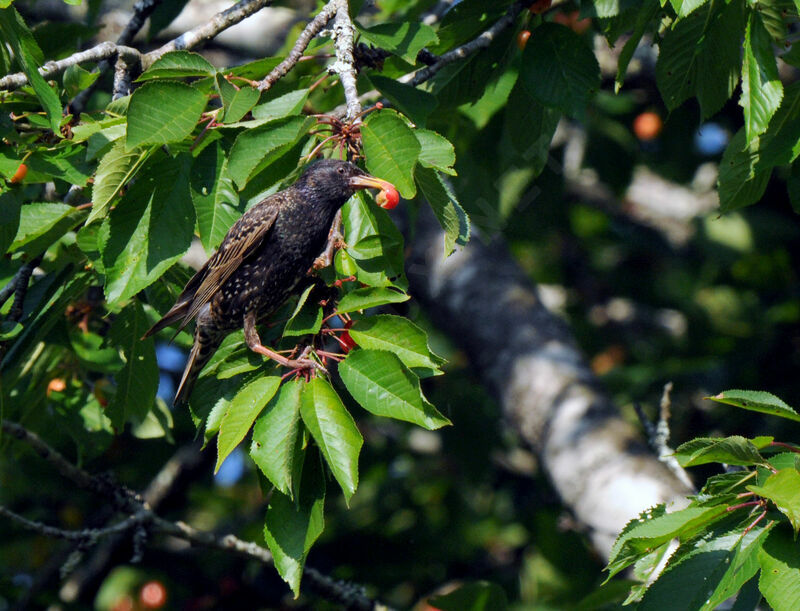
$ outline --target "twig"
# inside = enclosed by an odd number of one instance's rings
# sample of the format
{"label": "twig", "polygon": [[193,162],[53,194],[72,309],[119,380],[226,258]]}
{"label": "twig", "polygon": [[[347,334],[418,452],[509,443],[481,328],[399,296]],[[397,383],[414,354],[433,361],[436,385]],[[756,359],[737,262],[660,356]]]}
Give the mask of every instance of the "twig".
{"label": "twig", "polygon": [[511,25],[526,4],[522,2],[515,2],[500,19],[476,38],[440,56],[437,62],[418,71],[411,75],[407,75],[397,80],[410,85],[416,86],[430,79],[439,71],[447,65],[456,61],[466,58],[477,50],[488,47],[501,32]]}
{"label": "twig", "polygon": [[[79,52],[61,60],[48,62],[38,70],[44,78],[51,78],[59,74],[69,67],[84,62],[106,60],[119,55],[123,56],[126,62],[133,65],[138,58],[141,62],[142,69],[146,69],[164,54],[170,51],[193,48],[214,37],[226,29],[238,23],[267,5],[271,4],[271,0],[241,0],[237,4],[217,14],[204,24],[188,31],[157,49],[143,55],[137,50],[127,46],[106,42],[100,44],[86,51]],[[17,73],[0,78],[0,90],[14,90],[28,83],[25,73]]]}
{"label": "twig", "polygon": [[[34,433],[17,423],[2,420],[2,429],[17,439],[28,444],[44,459],[52,465],[65,477],[82,487],[106,496],[111,493],[119,508],[131,513],[126,519],[112,526],[100,529],[86,529],[82,531],[67,531],[29,520],[0,505],[0,514],[21,523],[24,527],[47,536],[72,540],[91,540],[98,537],[122,533],[137,527],[148,526],[152,532],[170,535],[200,546],[232,552],[265,564],[272,564],[273,558],[270,551],[254,542],[245,541],[232,534],[221,535],[197,529],[181,521],[173,522],[163,518],[154,512],[147,502],[127,489],[104,478],[94,476],[73,464]],[[308,577],[308,585],[323,597],[338,602],[348,601],[348,608],[359,609],[388,609],[385,606],[366,597],[360,587],[351,583],[337,581],[307,567],[303,573]],[[154,481],[148,492],[163,499],[164,485],[174,481],[181,469],[173,468],[163,472],[164,481]]]}
{"label": "twig", "polygon": [[[108,59],[119,55],[130,61],[134,61],[140,57],[139,51],[133,48],[108,42],[104,42],[84,51],[79,52],[60,60],[47,62],[38,70],[45,79],[53,78],[71,66],[77,65],[84,62],[95,62]],[[0,78],[0,90],[12,91],[25,85],[28,81],[27,76],[21,72]]]}
{"label": "twig", "polygon": [[34,269],[40,264],[43,259],[44,253],[42,253],[24,265],[20,269],[15,277],[16,281],[14,292],[14,301],[8,315],[8,320],[16,322],[19,321],[22,315],[25,297],[27,293],[29,280]]}
{"label": "twig", "polygon": [[105,486],[98,485],[95,477],[70,462],[59,452],[52,448],[35,433],[29,431],[21,425],[7,420],[2,420],[2,431],[9,434],[16,439],[29,445],[38,455],[52,466],[64,477],[72,481],[80,487],[97,492],[105,492]]}
{"label": "twig", "polygon": [[114,525],[99,529],[68,530],[47,525],[41,522],[30,520],[12,511],[4,506],[0,505],[0,516],[4,516],[19,523],[25,528],[51,538],[59,538],[74,541],[93,542],[103,537],[125,532],[145,522],[147,517],[147,512],[139,512]]}
{"label": "twig", "polygon": [[[453,62],[465,59],[478,50],[488,47],[502,31],[512,24],[521,10],[525,7],[525,2],[515,2],[500,19],[474,39],[438,57],[436,61],[426,67],[397,79],[401,83],[413,86],[417,86],[430,79],[444,67]],[[335,117],[342,117],[349,112],[349,105],[345,104],[334,109],[329,114]],[[380,93],[376,90],[372,90],[363,94],[358,98],[359,102],[375,98]],[[418,55],[418,59],[424,59],[426,64],[435,56],[423,54],[422,58]],[[448,3],[441,3],[442,10],[446,10]],[[439,17],[434,15],[432,23]],[[388,105],[388,101],[383,102]]]}
{"label": "twig", "polygon": [[309,22],[298,37],[296,42],[292,49],[285,59],[280,63],[260,82],[259,87],[260,91],[266,91],[276,82],[290,71],[301,59],[305,50],[310,42],[325,26],[333,17],[336,12],[336,3],[333,0],[323,7],[319,14]]}
{"label": "twig", "polygon": [[361,112],[361,105],[358,98],[353,52],[355,28],[349,16],[347,0],[332,0],[331,4],[336,4],[336,13],[333,30],[336,55],[336,62],[330,67],[329,71],[339,75],[344,92],[347,110],[345,118],[351,120],[356,119]]}
{"label": "twig", "polygon": [[674,455],[674,451],[668,445],[670,435],[669,424],[671,402],[670,395],[673,388],[672,382],[667,382],[664,386],[660,403],[659,418],[657,424],[653,424],[645,414],[640,404],[634,403],[634,409],[645,431],[649,445],[653,448],[658,457],[676,476],[685,485],[693,489],[694,485],[686,472],[680,465]]}
{"label": "twig", "polygon": [[240,0],[237,4],[217,14],[204,24],[188,31],[157,49],[145,55],[143,59],[143,69],[147,68],[157,59],[169,51],[191,49],[213,38],[226,29],[236,24],[270,4],[272,0]]}
{"label": "twig", "polygon": [[[133,6],[133,14],[125,28],[116,41],[116,45],[129,45],[149,17],[162,0],[140,0]],[[77,94],[71,105],[72,112],[78,114],[82,112],[100,80],[98,78],[88,87]],[[104,74],[111,66],[109,61],[104,60],[99,63],[96,70],[100,75]],[[114,91],[118,91],[116,75],[115,75]],[[119,68],[119,61],[117,65]]]}

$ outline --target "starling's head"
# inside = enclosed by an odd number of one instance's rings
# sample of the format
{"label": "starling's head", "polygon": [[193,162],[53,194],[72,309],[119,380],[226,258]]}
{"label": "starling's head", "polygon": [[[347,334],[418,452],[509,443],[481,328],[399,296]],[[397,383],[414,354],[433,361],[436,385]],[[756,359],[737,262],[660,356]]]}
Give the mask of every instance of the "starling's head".
{"label": "starling's head", "polygon": [[350,162],[328,159],[324,159],[313,164],[307,168],[296,184],[303,190],[316,192],[329,201],[335,202],[341,205],[352,196],[355,191],[360,189],[371,188],[379,189],[383,192],[397,193],[395,187],[389,182],[375,178],[365,172]]}

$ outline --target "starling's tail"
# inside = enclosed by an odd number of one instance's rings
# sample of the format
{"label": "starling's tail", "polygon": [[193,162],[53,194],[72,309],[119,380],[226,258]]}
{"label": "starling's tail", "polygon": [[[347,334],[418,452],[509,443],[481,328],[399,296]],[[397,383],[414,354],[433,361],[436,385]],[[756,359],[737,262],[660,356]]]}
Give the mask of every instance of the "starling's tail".
{"label": "starling's tail", "polygon": [[208,333],[203,326],[198,325],[195,332],[194,343],[172,405],[178,406],[187,402],[191,393],[196,380],[202,370],[221,343],[224,335]]}

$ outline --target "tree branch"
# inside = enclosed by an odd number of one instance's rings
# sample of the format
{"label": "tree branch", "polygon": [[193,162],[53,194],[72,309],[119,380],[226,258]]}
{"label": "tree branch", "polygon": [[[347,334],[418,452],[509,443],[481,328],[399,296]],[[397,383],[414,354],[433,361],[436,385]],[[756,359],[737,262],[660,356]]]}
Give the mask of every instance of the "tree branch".
{"label": "tree branch", "polygon": [[354,121],[361,111],[361,105],[358,98],[353,52],[355,29],[349,17],[347,0],[332,0],[336,7],[336,13],[334,25],[334,41],[336,53],[336,62],[331,66],[330,71],[339,75],[344,92],[347,110],[345,118]]}
{"label": "tree branch", "polygon": [[512,24],[526,3],[516,1],[500,19],[476,38],[440,56],[435,63],[419,70],[413,74],[402,77],[398,81],[412,86],[416,86],[430,79],[443,68],[449,64],[466,58],[478,50],[486,48],[493,42],[500,33]]}
{"label": "tree branch", "polygon": [[[60,60],[47,62],[37,70],[46,79],[51,79],[70,67],[85,62],[97,62],[118,56],[125,57],[127,61],[136,62],[141,56],[139,51],[133,48],[108,42],[103,42],[89,49],[79,52]],[[0,77],[0,90],[13,91],[27,84],[28,80],[26,75],[22,72]]]}
{"label": "tree branch", "polygon": [[114,525],[100,529],[68,530],[50,526],[38,521],[29,520],[5,507],[0,504],[0,516],[4,516],[20,524],[25,528],[47,537],[64,539],[74,541],[87,542],[94,542],[103,537],[125,532],[146,521],[147,517],[146,512],[139,512]]}
{"label": "tree branch", "polygon": [[240,0],[237,4],[217,14],[205,24],[188,31],[159,48],[145,55],[143,59],[143,69],[147,68],[157,59],[169,51],[191,49],[215,37],[221,32],[245,19],[270,4],[272,0]]}
{"label": "tree branch", "polygon": [[[142,69],[146,69],[160,57],[170,51],[193,48],[214,37],[226,29],[240,22],[267,5],[271,4],[271,0],[241,0],[237,4],[217,14],[205,24],[188,31],[159,48],[144,55],[137,50],[123,45],[105,42],[85,51],[79,52],[61,60],[48,62],[38,70],[45,79],[54,77],[73,65],[89,61],[98,62],[120,55],[128,64],[133,65],[140,61]],[[28,82],[25,73],[17,73],[0,78],[0,90],[13,90],[23,86]]]}
{"label": "tree branch", "polygon": [[587,529],[597,551],[606,556],[617,534],[631,518],[655,504],[681,499],[692,491],[647,449],[634,430],[619,414],[591,371],[563,321],[547,310],[533,285],[499,240],[487,245],[475,236],[463,249],[445,259],[442,233],[431,213],[425,211],[415,234],[407,270],[413,294],[418,297],[440,328],[462,345],[486,384],[498,398],[513,429],[539,455],[542,467],[564,502]]}
{"label": "tree branch", "polygon": [[[17,423],[2,420],[2,430],[30,446],[63,476],[80,486],[106,497],[111,496],[117,506],[130,514],[126,519],[114,525],[100,529],[88,529],[73,531],[52,527],[26,518],[0,505],[0,514],[19,523],[25,528],[46,536],[76,541],[94,541],[101,537],[123,533],[138,527],[147,526],[151,532],[173,536],[199,546],[230,552],[267,564],[272,564],[273,558],[270,551],[254,542],[245,541],[232,534],[219,535],[197,529],[181,521],[173,522],[163,518],[153,511],[147,501],[126,488],[107,479],[92,475],[73,464],[34,433]],[[368,610],[387,607],[365,596],[361,588],[351,583],[334,580],[308,567],[303,570],[309,586],[322,597],[337,602],[349,601],[348,608]],[[164,496],[165,490],[181,471],[177,468],[162,469],[163,481],[157,477],[148,489],[149,494],[159,500]]]}
{"label": "tree branch", "polygon": [[279,80],[283,77],[299,62],[311,40],[318,34],[333,17],[337,9],[336,2],[332,0],[325,5],[317,16],[309,22],[298,37],[296,42],[292,49],[285,59],[280,63],[260,82],[259,87],[260,91],[265,91],[269,89]]}

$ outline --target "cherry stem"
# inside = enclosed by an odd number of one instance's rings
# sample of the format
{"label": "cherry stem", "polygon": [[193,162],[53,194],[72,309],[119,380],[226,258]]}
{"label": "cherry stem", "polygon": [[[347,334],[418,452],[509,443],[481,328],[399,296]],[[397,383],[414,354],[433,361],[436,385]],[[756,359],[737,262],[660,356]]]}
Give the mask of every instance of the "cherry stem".
{"label": "cherry stem", "polygon": [[765,509],[744,531],[742,535],[743,537],[763,519],[767,515],[767,511]]}
{"label": "cherry stem", "polygon": [[762,505],[763,501],[762,500],[753,501],[747,502],[732,506],[727,507],[726,511],[730,512],[746,507],[750,507]]}
{"label": "cherry stem", "polygon": [[769,447],[775,446],[784,448],[792,452],[800,453],[800,449],[790,444],[783,442],[771,442]]}

